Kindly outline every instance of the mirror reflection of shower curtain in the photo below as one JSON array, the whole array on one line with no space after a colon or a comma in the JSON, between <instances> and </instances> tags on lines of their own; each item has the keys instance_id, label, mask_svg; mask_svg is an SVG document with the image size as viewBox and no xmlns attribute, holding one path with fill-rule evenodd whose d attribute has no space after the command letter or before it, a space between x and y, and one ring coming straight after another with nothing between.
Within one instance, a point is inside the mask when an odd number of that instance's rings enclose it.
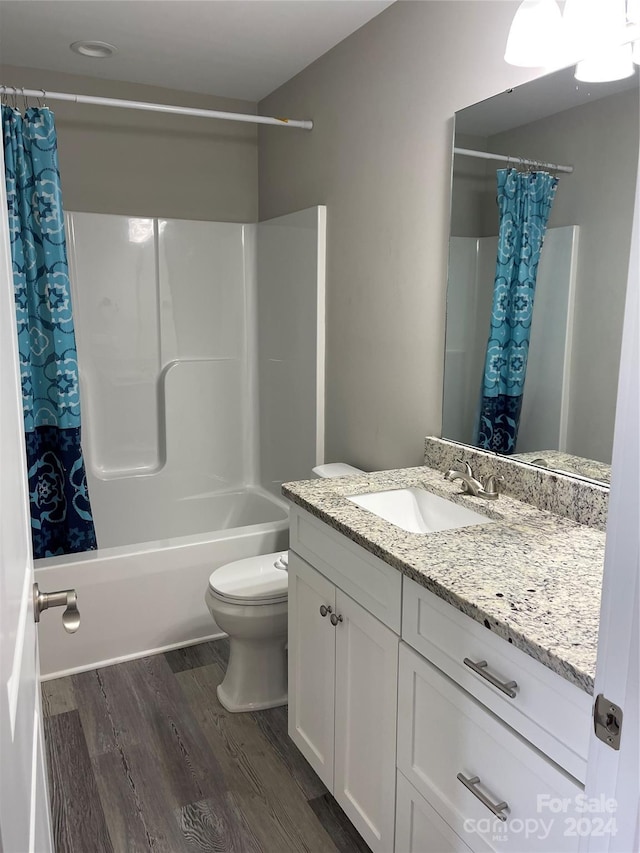
<instances>
[{"instance_id":1,"label":"mirror reflection of shower curtain","mask_svg":"<svg viewBox=\"0 0 640 853\"><path fill-rule=\"evenodd\" d=\"M46 108L25 110L24 118L17 109L2 105L3 143L22 389L33 547L34 558L95 549L97 547L80 441L80 405L77 357L71 302L54 115Z\"/></svg>"},{"instance_id":2,"label":"mirror reflection of shower curtain","mask_svg":"<svg viewBox=\"0 0 640 853\"><path fill-rule=\"evenodd\" d=\"M538 264L549 217L555 196L558 179L543 171L519 172L514 169L497 170L499 222L498 247L489 337L487 345L479 408L473 444L479 447L504 454L515 453L524 389Z\"/></svg>"}]
</instances>

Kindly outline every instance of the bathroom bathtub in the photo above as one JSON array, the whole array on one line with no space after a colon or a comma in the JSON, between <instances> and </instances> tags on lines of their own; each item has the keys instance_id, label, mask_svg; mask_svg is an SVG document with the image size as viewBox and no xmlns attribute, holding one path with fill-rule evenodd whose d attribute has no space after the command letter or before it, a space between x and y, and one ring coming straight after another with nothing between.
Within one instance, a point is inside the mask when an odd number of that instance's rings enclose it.
<instances>
[{"instance_id":1,"label":"bathroom bathtub","mask_svg":"<svg viewBox=\"0 0 640 853\"><path fill-rule=\"evenodd\" d=\"M37 560L35 564L35 580L43 592L72 588L77 590L81 624L77 634L69 635L63 630L60 610L47 611L42 615L39 631L40 660L43 679L52 678L222 636L205 605L204 596L209 575L216 568L230 561L288 548L288 516L286 504L261 490L248 489L244 491L193 498L184 522L193 527L193 519L197 518L215 528L211 532L177 536L171 529L172 538L160 538L140 544L102 548L96 551Z\"/></svg>"}]
</instances>

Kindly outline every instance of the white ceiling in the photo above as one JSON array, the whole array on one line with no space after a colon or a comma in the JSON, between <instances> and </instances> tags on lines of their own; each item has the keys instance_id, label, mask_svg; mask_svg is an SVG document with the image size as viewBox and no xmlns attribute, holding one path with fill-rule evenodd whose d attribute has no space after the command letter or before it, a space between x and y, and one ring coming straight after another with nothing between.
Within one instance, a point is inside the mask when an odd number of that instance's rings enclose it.
<instances>
[{"instance_id":1,"label":"white ceiling","mask_svg":"<svg viewBox=\"0 0 640 853\"><path fill-rule=\"evenodd\" d=\"M145 84L257 101L267 95L389 6L394 0L1 0L0 5L0 56L3 63ZM76 40L96 40L110 42L120 49L111 59L92 59L74 54L68 46Z\"/></svg>"}]
</instances>

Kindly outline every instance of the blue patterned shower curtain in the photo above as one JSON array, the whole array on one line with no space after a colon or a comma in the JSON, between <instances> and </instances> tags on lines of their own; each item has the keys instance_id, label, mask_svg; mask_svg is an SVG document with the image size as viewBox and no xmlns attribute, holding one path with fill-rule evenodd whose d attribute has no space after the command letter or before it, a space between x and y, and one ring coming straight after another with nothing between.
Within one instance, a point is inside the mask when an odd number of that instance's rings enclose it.
<instances>
[{"instance_id":1,"label":"blue patterned shower curtain","mask_svg":"<svg viewBox=\"0 0 640 853\"><path fill-rule=\"evenodd\" d=\"M22 389L34 558L89 550L97 548L80 441L80 406L77 357L71 303L54 116L48 109L27 109L23 117L17 110L2 105L3 144Z\"/></svg>"},{"instance_id":2,"label":"blue patterned shower curtain","mask_svg":"<svg viewBox=\"0 0 640 853\"><path fill-rule=\"evenodd\" d=\"M475 440L476 446L504 454L515 453L524 389L538 265L548 221L559 179L541 171L521 173L512 168L497 171L498 194L497 198L500 218L497 260L489 338L487 346Z\"/></svg>"}]
</instances>

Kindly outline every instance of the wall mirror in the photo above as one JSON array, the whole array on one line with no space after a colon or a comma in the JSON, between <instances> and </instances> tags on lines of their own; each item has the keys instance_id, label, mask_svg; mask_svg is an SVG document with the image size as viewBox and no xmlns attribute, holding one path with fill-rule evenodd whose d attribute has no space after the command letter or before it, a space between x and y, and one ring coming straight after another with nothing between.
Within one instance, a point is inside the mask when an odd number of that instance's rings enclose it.
<instances>
[{"instance_id":1,"label":"wall mirror","mask_svg":"<svg viewBox=\"0 0 640 853\"><path fill-rule=\"evenodd\" d=\"M639 129L638 75L611 83L579 83L571 67L515 88L456 113L454 148L476 153L454 153L442 437L509 454L524 461L599 480L609 481L616 397L638 159ZM532 313L522 324L528 327L526 368L515 441L508 449L489 445L479 426L487 399L488 366L485 362L489 338L495 338L498 277L505 269L498 266L510 237L506 220L500 229L496 170L515 169L525 182L545 172L558 178L531 293ZM483 159L478 152L510 156L510 160ZM569 172L551 168L549 164L572 168ZM502 200L502 217L511 216Z\"/></svg>"}]
</instances>

